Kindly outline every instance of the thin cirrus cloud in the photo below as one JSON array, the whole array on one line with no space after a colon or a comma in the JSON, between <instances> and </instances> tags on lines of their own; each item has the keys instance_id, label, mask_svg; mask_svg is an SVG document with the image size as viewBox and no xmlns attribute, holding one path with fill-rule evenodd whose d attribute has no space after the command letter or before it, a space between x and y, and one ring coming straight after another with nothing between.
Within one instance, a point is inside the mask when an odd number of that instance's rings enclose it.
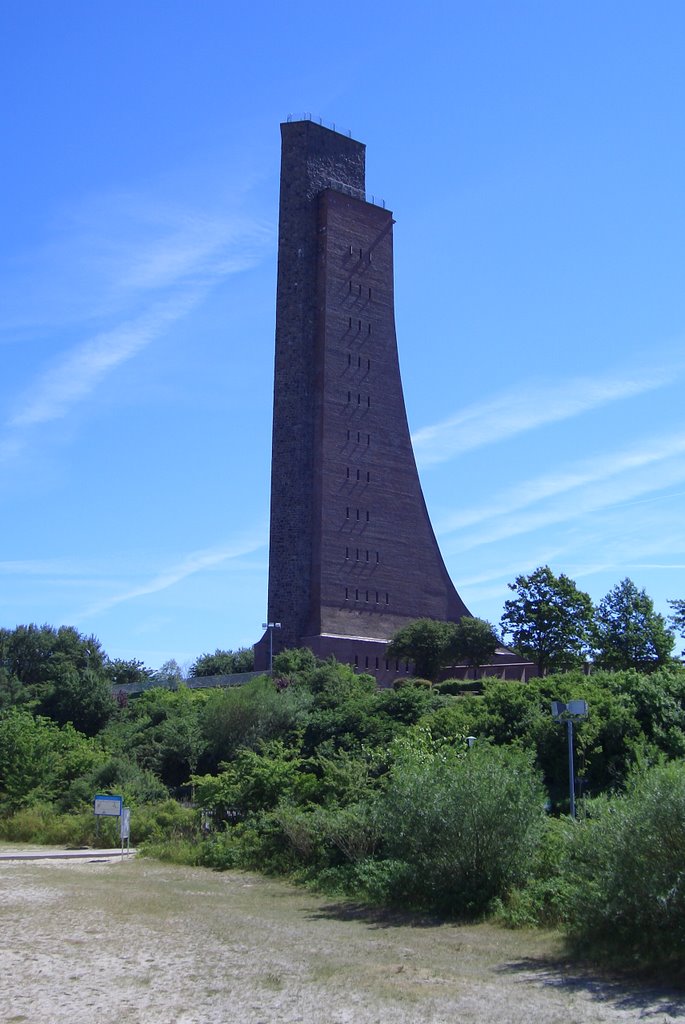
<instances>
[{"instance_id":1,"label":"thin cirrus cloud","mask_svg":"<svg viewBox=\"0 0 685 1024\"><path fill-rule=\"evenodd\" d=\"M557 477L543 477L521 486L521 493L530 488L530 497L516 499L517 490L494 496L488 508L465 513L451 520L450 530L457 530L460 525L475 525L475 530L462 529L459 536L448 541L446 547L450 552L461 551L543 529L552 525L579 519L586 515L613 507L617 508L648 495L654 495L685 481L685 434L653 441L588 464L584 473L581 468Z\"/></svg>"},{"instance_id":2,"label":"thin cirrus cloud","mask_svg":"<svg viewBox=\"0 0 685 1024\"><path fill-rule=\"evenodd\" d=\"M100 334L68 351L51 367L38 376L27 393L18 404L19 410L7 421L10 429L26 428L64 417L75 403L85 398L118 366L134 356L143 348L163 333L168 326L191 310L201 298L202 290L194 289L168 301L157 304L143 316Z\"/></svg>"},{"instance_id":3,"label":"thin cirrus cloud","mask_svg":"<svg viewBox=\"0 0 685 1024\"><path fill-rule=\"evenodd\" d=\"M204 301L211 288L226 276L246 270L261 259L271 242L271 231L258 221L236 214L191 210L128 196L119 196L87 204L60 228L63 233L23 268L24 284L14 292L32 296L32 310L23 310L23 325L39 330L47 318L54 329L71 323L70 335L87 334L85 340L75 340L39 370L29 385L20 390L0 441L0 461L6 463L23 453L29 429L67 416L75 404L86 399L116 368L131 359ZM0 320L0 328L11 334L12 314ZM87 335L93 321L101 320L102 328ZM55 280L59 281L59 301L55 300Z\"/></svg>"},{"instance_id":4,"label":"thin cirrus cloud","mask_svg":"<svg viewBox=\"0 0 685 1024\"><path fill-rule=\"evenodd\" d=\"M93 617L120 604L169 589L194 574L212 569L224 563L255 552L264 546L267 529L264 524L259 530L220 546L193 552L170 567L158 573L145 582L103 599L82 610L76 615L77 619Z\"/></svg>"},{"instance_id":5,"label":"thin cirrus cloud","mask_svg":"<svg viewBox=\"0 0 685 1024\"><path fill-rule=\"evenodd\" d=\"M636 496L670 484L674 470L667 461L685 455L685 433L642 441L618 452L614 452L577 463L564 471L547 474L529 480L501 492L494 501L452 514L437 525L437 532L444 535L497 518L573 491L607 481L624 473L634 474L659 464L665 464L665 476L651 474L650 479L634 478L626 481L625 497L633 491ZM682 465L675 466L675 481L679 481Z\"/></svg>"},{"instance_id":6,"label":"thin cirrus cloud","mask_svg":"<svg viewBox=\"0 0 685 1024\"><path fill-rule=\"evenodd\" d=\"M199 209L149 196L120 193L85 199L75 208L62 213L47 229L51 237L32 250L18 255L10 266L5 267L0 287L0 339L10 342L43 335L45 328L90 323L108 317L130 316L139 301L185 284L214 281L226 274L248 268L261 258L273 238L273 229L260 220L246 215L238 205L245 200L241 194L212 209Z\"/></svg>"},{"instance_id":7,"label":"thin cirrus cloud","mask_svg":"<svg viewBox=\"0 0 685 1024\"><path fill-rule=\"evenodd\" d=\"M468 451L501 441L548 424L569 419L614 402L634 397L672 383L674 378L683 369L681 359L677 364L620 375L607 375L602 378L581 377L541 387L532 400L530 393L517 392L503 395L488 402L473 405L444 421L420 429L411 436L418 464L423 467L448 461Z\"/></svg>"}]
</instances>

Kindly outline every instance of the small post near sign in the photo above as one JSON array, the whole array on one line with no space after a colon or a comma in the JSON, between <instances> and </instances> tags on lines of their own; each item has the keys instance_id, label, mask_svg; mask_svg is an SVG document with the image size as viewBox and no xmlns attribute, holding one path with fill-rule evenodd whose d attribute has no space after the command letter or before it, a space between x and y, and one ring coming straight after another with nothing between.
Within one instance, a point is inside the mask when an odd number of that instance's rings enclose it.
<instances>
[{"instance_id":1,"label":"small post near sign","mask_svg":"<svg viewBox=\"0 0 685 1024\"><path fill-rule=\"evenodd\" d=\"M124 841L126 841L126 849L127 855L130 851L130 808L122 807L122 813L120 819L120 829L121 849L122 859L124 854Z\"/></svg>"}]
</instances>

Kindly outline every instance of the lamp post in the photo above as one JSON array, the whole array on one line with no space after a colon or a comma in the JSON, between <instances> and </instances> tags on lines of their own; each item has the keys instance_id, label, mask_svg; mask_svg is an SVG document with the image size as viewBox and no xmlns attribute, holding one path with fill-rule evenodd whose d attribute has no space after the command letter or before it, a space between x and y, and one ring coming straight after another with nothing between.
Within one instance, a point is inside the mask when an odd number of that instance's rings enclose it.
<instances>
[{"instance_id":1,"label":"lamp post","mask_svg":"<svg viewBox=\"0 0 685 1024\"><path fill-rule=\"evenodd\" d=\"M567 726L569 777L570 815L575 820L575 789L573 735L573 722L587 718L588 712L587 702L583 700L571 700L567 704L557 700L551 702L552 715L555 721L565 721Z\"/></svg>"},{"instance_id":2,"label":"lamp post","mask_svg":"<svg viewBox=\"0 0 685 1024\"><path fill-rule=\"evenodd\" d=\"M281 629L281 622L268 622L262 624L262 628L268 629L269 633L269 671L272 676L273 674L273 633L274 629Z\"/></svg>"}]
</instances>

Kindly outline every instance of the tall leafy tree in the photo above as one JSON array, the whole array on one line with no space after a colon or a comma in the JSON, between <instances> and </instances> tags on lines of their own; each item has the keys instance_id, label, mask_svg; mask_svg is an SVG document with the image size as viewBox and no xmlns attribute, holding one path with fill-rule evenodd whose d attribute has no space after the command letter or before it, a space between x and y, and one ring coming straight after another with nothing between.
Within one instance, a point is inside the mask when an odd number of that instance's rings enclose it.
<instances>
[{"instance_id":1,"label":"tall leafy tree","mask_svg":"<svg viewBox=\"0 0 685 1024\"><path fill-rule=\"evenodd\" d=\"M435 681L441 668L450 663L455 642L456 623L423 618L410 623L396 632L388 645L387 652L389 657L410 659L414 664L416 675Z\"/></svg>"},{"instance_id":2,"label":"tall leafy tree","mask_svg":"<svg viewBox=\"0 0 685 1024\"><path fill-rule=\"evenodd\" d=\"M144 663L136 659L113 659L106 662L105 673L110 683L113 688L129 685L136 685L142 687L150 684L153 676L153 671L145 667Z\"/></svg>"},{"instance_id":3,"label":"tall leafy tree","mask_svg":"<svg viewBox=\"0 0 685 1024\"><path fill-rule=\"evenodd\" d=\"M216 649L214 654L207 653L197 658L190 668L189 677L198 677L249 672L254 669L254 653L252 648L241 648L235 651Z\"/></svg>"},{"instance_id":4,"label":"tall leafy tree","mask_svg":"<svg viewBox=\"0 0 685 1024\"><path fill-rule=\"evenodd\" d=\"M595 620L595 661L601 667L612 669L623 669L634 668L640 671L649 672L668 662L674 645L674 634L668 628L664 617L654 611L653 602L644 589L639 590L631 579L626 578L614 587L598 605Z\"/></svg>"},{"instance_id":5,"label":"tall leafy tree","mask_svg":"<svg viewBox=\"0 0 685 1024\"><path fill-rule=\"evenodd\" d=\"M456 625L452 653L455 661L463 661L472 668L476 674L480 671L481 667L491 661L500 642L494 627L487 621L476 617L464 616Z\"/></svg>"},{"instance_id":6,"label":"tall leafy tree","mask_svg":"<svg viewBox=\"0 0 685 1024\"><path fill-rule=\"evenodd\" d=\"M674 600L669 600L668 603L674 611L669 617L669 621L674 628L680 635L681 637L685 638L685 599L678 599ZM681 654L685 655L685 649Z\"/></svg>"},{"instance_id":7,"label":"tall leafy tree","mask_svg":"<svg viewBox=\"0 0 685 1024\"><path fill-rule=\"evenodd\" d=\"M3 631L0 637L0 649L2 653L2 678L0 682L0 701L7 706L11 704L24 704L33 708L36 714L47 716L62 725L70 722L80 731L93 735L103 727L115 709L104 667L105 657L97 637L81 635L74 627L62 626L57 629L48 625L39 626L32 624L18 626L12 631Z\"/></svg>"},{"instance_id":8,"label":"tall leafy tree","mask_svg":"<svg viewBox=\"0 0 685 1024\"><path fill-rule=\"evenodd\" d=\"M508 587L518 596L505 602L501 625L504 634L511 637L513 645L522 655L536 662L541 676L550 671L564 670L580 665L590 649L592 630L593 604L588 594L578 589L574 581L562 573L557 577L548 566L541 566L528 576L521 575Z\"/></svg>"}]
</instances>

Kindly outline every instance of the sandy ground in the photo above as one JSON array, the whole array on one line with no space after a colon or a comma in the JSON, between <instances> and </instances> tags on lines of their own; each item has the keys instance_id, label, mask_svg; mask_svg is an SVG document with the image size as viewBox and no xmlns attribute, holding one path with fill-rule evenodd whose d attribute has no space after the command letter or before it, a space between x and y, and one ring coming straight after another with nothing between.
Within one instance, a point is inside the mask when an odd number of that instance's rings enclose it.
<instances>
[{"instance_id":1,"label":"sandy ground","mask_svg":"<svg viewBox=\"0 0 685 1024\"><path fill-rule=\"evenodd\" d=\"M506 931L484 925L464 927L378 914L326 900L280 882L241 873L220 874L132 858L127 861L16 861L0 863L0 1021L4 1024L266 1024L273 1022L313 1024L543 1024L594 1024L598 1022L685 1021L684 995L601 978L591 970L579 970L565 962L555 935Z\"/></svg>"}]
</instances>

